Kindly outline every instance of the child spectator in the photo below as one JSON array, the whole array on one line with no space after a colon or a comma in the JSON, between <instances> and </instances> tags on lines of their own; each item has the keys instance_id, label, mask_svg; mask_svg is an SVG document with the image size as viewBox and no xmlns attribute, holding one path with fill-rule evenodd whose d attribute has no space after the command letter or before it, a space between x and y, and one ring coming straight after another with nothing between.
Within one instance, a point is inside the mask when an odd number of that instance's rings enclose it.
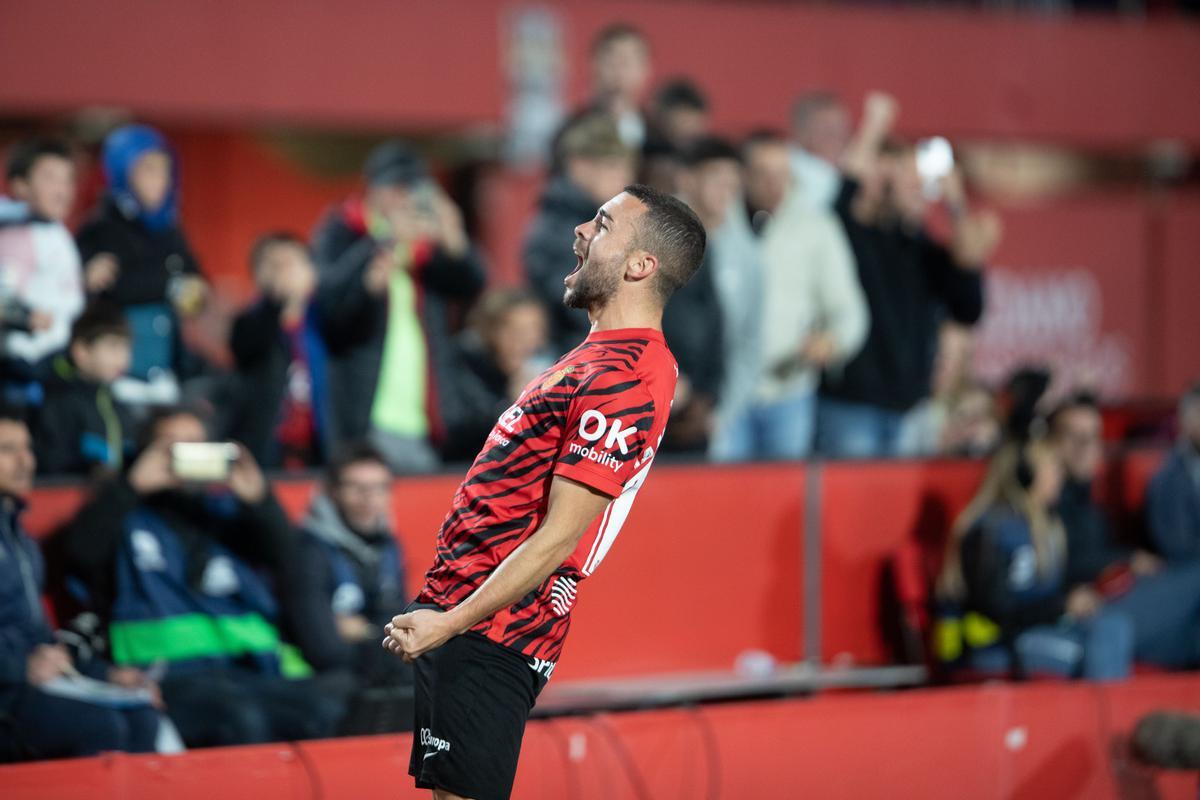
<instances>
[{"instance_id":1,"label":"child spectator","mask_svg":"<svg viewBox=\"0 0 1200 800\"><path fill-rule=\"evenodd\" d=\"M243 442L259 462L266 467L302 468L320 462L321 443L318 424L325 385L323 347L316 328L311 302L316 286L316 272L306 244L296 235L286 232L271 232L260 237L252 249L250 261L260 298L234 320L230 345L236 362L236 395L230 415L232 422L229 438Z\"/></svg>"},{"instance_id":2,"label":"child spectator","mask_svg":"<svg viewBox=\"0 0 1200 800\"><path fill-rule=\"evenodd\" d=\"M129 368L131 347L128 323L118 308L105 303L94 303L73 324L68 352L53 358L50 375L44 381L46 398L37 416L35 443L40 472L51 475L83 475L120 471L131 438L128 414L112 394L112 386Z\"/></svg>"},{"instance_id":3,"label":"child spectator","mask_svg":"<svg viewBox=\"0 0 1200 800\"><path fill-rule=\"evenodd\" d=\"M64 223L73 206L75 194L74 166L68 146L59 141L38 139L17 144L12 151L5 171L11 199L0 198L0 373L4 376L0 384L11 403L35 406L41 397L35 380L38 363L67 346L71 323L84 306L78 249Z\"/></svg>"},{"instance_id":4,"label":"child spectator","mask_svg":"<svg viewBox=\"0 0 1200 800\"><path fill-rule=\"evenodd\" d=\"M88 295L115 302L128 318L132 335L132 362L129 375L139 383L123 381L118 391L129 403L172 403L178 397L178 383L188 372L182 344L179 317L199 312L208 291L196 260L178 222L178 164L164 137L155 129L141 125L129 125L112 132L103 143L103 164L108 190L98 208L80 230L77 239L84 264L84 280Z\"/></svg>"}]
</instances>

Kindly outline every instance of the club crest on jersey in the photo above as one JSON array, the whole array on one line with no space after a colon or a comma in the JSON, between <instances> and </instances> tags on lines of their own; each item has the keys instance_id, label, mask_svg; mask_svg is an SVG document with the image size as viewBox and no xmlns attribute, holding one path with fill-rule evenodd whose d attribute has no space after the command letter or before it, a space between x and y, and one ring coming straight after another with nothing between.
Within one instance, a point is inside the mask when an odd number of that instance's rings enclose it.
<instances>
[{"instance_id":1,"label":"club crest on jersey","mask_svg":"<svg viewBox=\"0 0 1200 800\"><path fill-rule=\"evenodd\" d=\"M560 383L566 376L574 372L577 367L574 365L568 365L557 370L553 373L541 384L540 389L545 391Z\"/></svg>"},{"instance_id":2,"label":"club crest on jersey","mask_svg":"<svg viewBox=\"0 0 1200 800\"><path fill-rule=\"evenodd\" d=\"M524 410L518 405L513 405L499 418L499 425L509 433L514 433L517 425L524 414Z\"/></svg>"}]
</instances>

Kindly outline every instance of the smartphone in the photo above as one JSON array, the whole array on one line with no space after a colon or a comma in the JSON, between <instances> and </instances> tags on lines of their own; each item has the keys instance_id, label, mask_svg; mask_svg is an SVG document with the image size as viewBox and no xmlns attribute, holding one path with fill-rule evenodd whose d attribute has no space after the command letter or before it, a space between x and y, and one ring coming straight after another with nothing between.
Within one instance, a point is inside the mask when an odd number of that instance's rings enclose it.
<instances>
[{"instance_id":1,"label":"smartphone","mask_svg":"<svg viewBox=\"0 0 1200 800\"><path fill-rule=\"evenodd\" d=\"M224 483L228 481L233 464L237 461L240 451L237 445L229 442L204 442L202 443L177 443L171 446L171 467L175 476L185 483Z\"/></svg>"},{"instance_id":2,"label":"smartphone","mask_svg":"<svg viewBox=\"0 0 1200 800\"><path fill-rule=\"evenodd\" d=\"M918 141L916 149L916 166L922 181L924 191L928 199L937 200L940 194L940 180L951 172L954 166L954 158L952 146L944 137L937 136Z\"/></svg>"}]
</instances>

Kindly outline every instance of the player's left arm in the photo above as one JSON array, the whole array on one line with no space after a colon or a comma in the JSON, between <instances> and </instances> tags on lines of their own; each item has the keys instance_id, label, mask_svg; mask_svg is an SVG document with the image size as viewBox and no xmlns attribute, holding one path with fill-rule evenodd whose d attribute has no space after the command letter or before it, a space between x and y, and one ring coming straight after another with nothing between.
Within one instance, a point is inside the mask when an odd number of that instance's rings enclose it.
<instances>
[{"instance_id":1,"label":"player's left arm","mask_svg":"<svg viewBox=\"0 0 1200 800\"><path fill-rule=\"evenodd\" d=\"M452 610L446 611L423 609L396 616L386 628L388 634L383 643L384 647L409 662L471 628L478 622L515 603L545 581L574 551L578 543L596 518L612 500L611 496L568 478L557 476L552 479L546 516L538 530L519 546L501 563L478 589Z\"/></svg>"}]
</instances>

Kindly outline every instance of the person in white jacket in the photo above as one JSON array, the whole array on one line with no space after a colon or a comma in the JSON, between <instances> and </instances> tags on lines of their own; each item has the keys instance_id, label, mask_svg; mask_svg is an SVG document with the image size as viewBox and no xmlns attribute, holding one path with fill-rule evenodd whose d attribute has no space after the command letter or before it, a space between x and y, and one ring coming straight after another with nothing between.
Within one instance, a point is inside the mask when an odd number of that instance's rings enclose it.
<instances>
[{"instance_id":1,"label":"person in white jacket","mask_svg":"<svg viewBox=\"0 0 1200 800\"><path fill-rule=\"evenodd\" d=\"M795 185L789 159L789 144L782 134L763 131L749 136L742 148L747 215L740 217L757 239L762 268L760 341L752 395L738 413L720 414L711 456L719 460L805 458L812 448L816 409L816 394L822 371L836 370L859 351L868 333L869 315L849 246L839 222L829 212L814 209Z\"/></svg>"},{"instance_id":2,"label":"person in white jacket","mask_svg":"<svg viewBox=\"0 0 1200 800\"><path fill-rule=\"evenodd\" d=\"M20 321L6 314L12 324L0 329L0 354L5 360L6 390L10 381L31 383L34 365L66 347L72 323L84 306L79 254L72 236L64 224L74 202L75 189L74 166L67 145L51 140L34 140L15 145L7 162L6 177L11 198L0 198L0 302L20 311Z\"/></svg>"}]
</instances>

